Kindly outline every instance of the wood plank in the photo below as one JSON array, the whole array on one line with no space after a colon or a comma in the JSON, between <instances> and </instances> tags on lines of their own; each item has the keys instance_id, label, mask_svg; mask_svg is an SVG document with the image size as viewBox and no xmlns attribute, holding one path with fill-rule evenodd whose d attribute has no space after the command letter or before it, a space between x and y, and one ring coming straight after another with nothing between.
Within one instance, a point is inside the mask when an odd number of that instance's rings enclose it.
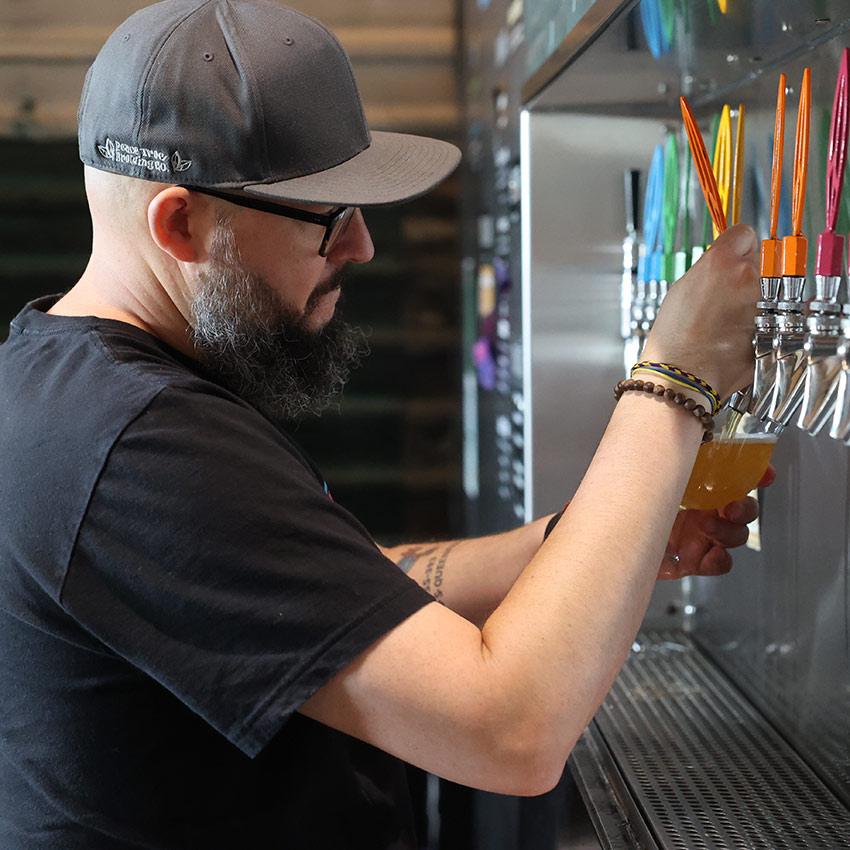
<instances>
[{"instance_id":1,"label":"wood plank","mask_svg":"<svg viewBox=\"0 0 850 850\"><path fill-rule=\"evenodd\" d=\"M352 26L336 27L335 32L353 61L387 58L405 58L411 61L423 59L453 60L457 47L457 31L451 26ZM0 33L0 62L53 61L90 63L113 30L112 25L51 24L7 29Z\"/></svg>"},{"instance_id":2,"label":"wood plank","mask_svg":"<svg viewBox=\"0 0 850 850\"><path fill-rule=\"evenodd\" d=\"M429 0L425 3L412 3L395 0L291 0L286 4L318 19L331 29L350 26L395 26L454 27L456 23L456 9L454 0ZM38 27L45 24L74 26L84 22L96 22L111 30L137 10L150 5L148 0L36 0L0 0L0 25L1 29Z\"/></svg>"},{"instance_id":3,"label":"wood plank","mask_svg":"<svg viewBox=\"0 0 850 850\"><path fill-rule=\"evenodd\" d=\"M369 121L376 129L393 129L446 134L459 126L460 118L456 75L457 35L454 18L454 3L449 0L415 6L386 0L307 0L294 4L319 17L325 17L351 55ZM0 135L71 136L76 133L76 112L86 69L113 28L135 9L147 4L138 0L67 0L59 5L53 0L0 0L0 75Z\"/></svg>"}]
</instances>

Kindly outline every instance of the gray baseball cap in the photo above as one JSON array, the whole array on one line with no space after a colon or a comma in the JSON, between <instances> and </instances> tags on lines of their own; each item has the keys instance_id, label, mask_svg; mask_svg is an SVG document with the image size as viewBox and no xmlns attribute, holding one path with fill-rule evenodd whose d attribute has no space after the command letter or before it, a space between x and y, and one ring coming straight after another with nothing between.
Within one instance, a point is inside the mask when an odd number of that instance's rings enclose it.
<instances>
[{"instance_id":1,"label":"gray baseball cap","mask_svg":"<svg viewBox=\"0 0 850 850\"><path fill-rule=\"evenodd\" d=\"M166 0L137 11L111 35L87 73L78 115L80 158L87 166L142 179L225 190L232 189L271 199L359 206L391 204L421 196L454 171L461 157L458 148L444 141L406 134L372 131L368 129L349 58L335 36L317 20L271 0Z\"/></svg>"}]
</instances>

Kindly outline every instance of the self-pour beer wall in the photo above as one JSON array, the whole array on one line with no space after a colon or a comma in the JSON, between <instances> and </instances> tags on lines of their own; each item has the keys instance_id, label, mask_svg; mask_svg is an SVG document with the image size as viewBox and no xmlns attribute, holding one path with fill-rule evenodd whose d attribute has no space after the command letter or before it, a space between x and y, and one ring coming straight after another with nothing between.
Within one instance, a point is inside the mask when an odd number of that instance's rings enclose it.
<instances>
[{"instance_id":1,"label":"self-pour beer wall","mask_svg":"<svg viewBox=\"0 0 850 850\"><path fill-rule=\"evenodd\" d=\"M467 209L466 284L470 296L467 433L477 440L477 456L467 456L467 491L472 519L485 528L507 525L518 504L530 518L558 508L579 483L612 407L611 387L624 374L619 312L625 216L622 172L640 168L645 179L655 145L682 126L677 97L687 94L706 133L711 116L726 103L747 105L746 179L742 217L766 237L771 145L778 74L785 71L789 85L784 178L789 190L797 103L803 67L813 68L813 115L805 232L810 237L810 275L814 266L814 242L824 226L825 141L841 50L850 44L850 3L825 0L750 0L720 5L703 0L669 5L676 13L670 44L653 53L637 4L596 2L595 31L579 26L537 73L522 58L524 34L510 18L513 5L471 1L466 3L466 77L472 196ZM813 437L792 426L782 435L774 457L778 482L761 495L761 550L737 550L733 573L720 579L697 579L659 587L648 618L654 625L683 624L846 802L850 802L850 596L847 447L824 435ZM489 333L477 298L500 265L510 285L496 288L496 319L489 343L496 359L507 356L509 384L488 388L473 346ZM521 216L508 205L514 165L521 181ZM512 417L516 399L524 403L523 417ZM496 460L491 481L484 459ZM540 3L526 3L526 14Z\"/></svg>"}]
</instances>

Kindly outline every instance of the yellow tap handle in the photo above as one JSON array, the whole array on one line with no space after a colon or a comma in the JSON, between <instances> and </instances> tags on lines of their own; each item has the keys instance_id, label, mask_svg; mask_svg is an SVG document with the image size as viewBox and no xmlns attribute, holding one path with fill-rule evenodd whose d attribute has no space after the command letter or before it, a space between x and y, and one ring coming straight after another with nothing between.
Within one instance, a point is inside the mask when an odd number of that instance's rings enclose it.
<instances>
[{"instance_id":1,"label":"yellow tap handle","mask_svg":"<svg viewBox=\"0 0 850 850\"><path fill-rule=\"evenodd\" d=\"M735 162L732 186L732 201L731 224L735 225L740 221L744 176L745 121L745 108L742 102L738 108L738 115L735 150Z\"/></svg>"},{"instance_id":2,"label":"yellow tap handle","mask_svg":"<svg viewBox=\"0 0 850 850\"><path fill-rule=\"evenodd\" d=\"M731 116L729 106L725 105L722 110L712 166L722 206L724 216L728 221L731 191L732 175L732 147ZM714 232L715 240L720 233L715 225Z\"/></svg>"}]
</instances>

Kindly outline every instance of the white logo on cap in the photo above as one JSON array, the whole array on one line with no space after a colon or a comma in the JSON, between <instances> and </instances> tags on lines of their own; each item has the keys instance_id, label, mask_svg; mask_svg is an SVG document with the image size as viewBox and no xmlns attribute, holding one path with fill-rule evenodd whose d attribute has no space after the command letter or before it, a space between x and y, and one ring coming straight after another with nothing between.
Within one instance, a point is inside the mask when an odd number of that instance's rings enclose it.
<instances>
[{"instance_id":1,"label":"white logo on cap","mask_svg":"<svg viewBox=\"0 0 850 850\"><path fill-rule=\"evenodd\" d=\"M182 160L179 152L175 151L170 158L172 169L176 172L181 172L187 170L192 164L192 160Z\"/></svg>"},{"instance_id":2,"label":"white logo on cap","mask_svg":"<svg viewBox=\"0 0 850 850\"><path fill-rule=\"evenodd\" d=\"M107 138L106 145L97 145L98 149L102 156L114 160L115 156L115 150L114 145L111 139Z\"/></svg>"},{"instance_id":3,"label":"white logo on cap","mask_svg":"<svg viewBox=\"0 0 850 850\"><path fill-rule=\"evenodd\" d=\"M193 161L189 159L183 159L177 150L170 156L165 152L115 141L108 137L103 145L97 143L97 151L105 158L120 163L140 167L152 172L161 173L167 173L170 169L175 172L182 172L191 167Z\"/></svg>"}]
</instances>

